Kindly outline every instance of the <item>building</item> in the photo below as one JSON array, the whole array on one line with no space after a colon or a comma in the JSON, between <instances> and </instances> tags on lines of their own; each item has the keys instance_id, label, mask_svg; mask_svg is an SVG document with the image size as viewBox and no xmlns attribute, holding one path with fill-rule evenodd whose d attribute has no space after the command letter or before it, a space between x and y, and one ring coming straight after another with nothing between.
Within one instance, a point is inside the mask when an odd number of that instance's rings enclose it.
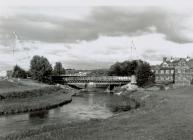
<instances>
[{"instance_id":1,"label":"building","mask_svg":"<svg viewBox=\"0 0 193 140\"><path fill-rule=\"evenodd\" d=\"M165 57L164 56L163 61L160 65L152 67L153 72L154 70L155 76L155 82L158 83L172 83L176 86L186 86L191 85L193 77L193 59L188 58L190 57L184 58L171 58L169 59Z\"/></svg>"},{"instance_id":2,"label":"building","mask_svg":"<svg viewBox=\"0 0 193 140\"><path fill-rule=\"evenodd\" d=\"M156 68L155 71L155 79L156 83L174 83L175 79L175 75L174 70L175 72L174 68L167 68L159 67L161 68Z\"/></svg>"}]
</instances>

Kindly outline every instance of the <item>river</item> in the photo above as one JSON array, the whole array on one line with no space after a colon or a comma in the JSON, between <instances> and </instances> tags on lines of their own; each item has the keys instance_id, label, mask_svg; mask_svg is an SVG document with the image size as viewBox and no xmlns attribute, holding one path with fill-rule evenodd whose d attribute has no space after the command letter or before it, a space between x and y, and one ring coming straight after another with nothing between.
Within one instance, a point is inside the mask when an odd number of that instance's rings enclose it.
<instances>
[{"instance_id":1,"label":"river","mask_svg":"<svg viewBox=\"0 0 193 140\"><path fill-rule=\"evenodd\" d=\"M122 101L121 97L112 94L106 93L103 91L97 91L95 92L84 92L79 96L74 97L72 98L72 102L66 105L53 109L30 113L26 113L14 115L2 116L0 118L0 136L8 135L8 134L27 129L35 127L38 127L42 125L50 125L58 123L64 123L79 122L84 120L95 119L104 119L109 117L113 115L114 113L113 108L113 104Z\"/></svg>"}]
</instances>

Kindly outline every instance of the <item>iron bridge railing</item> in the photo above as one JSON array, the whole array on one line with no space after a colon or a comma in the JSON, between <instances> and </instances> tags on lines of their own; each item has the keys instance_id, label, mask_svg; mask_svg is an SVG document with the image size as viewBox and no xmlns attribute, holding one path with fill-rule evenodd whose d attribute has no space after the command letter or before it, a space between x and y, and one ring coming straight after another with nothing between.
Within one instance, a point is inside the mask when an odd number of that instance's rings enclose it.
<instances>
[{"instance_id":1,"label":"iron bridge railing","mask_svg":"<svg viewBox=\"0 0 193 140\"><path fill-rule=\"evenodd\" d=\"M57 83L87 83L91 82L100 83L127 83L131 81L131 77L127 76L52 76L52 82Z\"/></svg>"}]
</instances>

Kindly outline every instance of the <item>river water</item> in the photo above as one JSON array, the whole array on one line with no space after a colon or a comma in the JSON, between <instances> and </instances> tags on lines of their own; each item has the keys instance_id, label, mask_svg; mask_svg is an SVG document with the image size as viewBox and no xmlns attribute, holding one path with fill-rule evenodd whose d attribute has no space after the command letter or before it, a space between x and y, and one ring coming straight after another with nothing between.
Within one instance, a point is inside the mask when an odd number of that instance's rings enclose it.
<instances>
[{"instance_id":1,"label":"river water","mask_svg":"<svg viewBox=\"0 0 193 140\"><path fill-rule=\"evenodd\" d=\"M31 113L27 113L15 115L4 116L0 117L0 136L6 135L10 133L12 133L30 128L37 127L43 125L50 125L58 123L64 123L79 122L84 120L95 119L102 119L107 118L113 115L114 113L113 108L113 104L114 104L123 100L119 97L115 95L103 92L104 91L98 91L96 92L85 92L83 93L79 96L73 97L72 102L68 104L54 109L36 112Z\"/></svg>"}]
</instances>

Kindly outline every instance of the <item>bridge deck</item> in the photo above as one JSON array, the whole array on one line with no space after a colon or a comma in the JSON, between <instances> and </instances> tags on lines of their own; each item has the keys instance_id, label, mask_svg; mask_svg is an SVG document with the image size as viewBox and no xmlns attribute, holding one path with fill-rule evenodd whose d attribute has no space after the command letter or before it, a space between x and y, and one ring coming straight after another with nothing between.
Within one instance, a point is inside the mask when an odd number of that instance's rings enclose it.
<instances>
[{"instance_id":1,"label":"bridge deck","mask_svg":"<svg viewBox=\"0 0 193 140\"><path fill-rule=\"evenodd\" d=\"M131 77L127 76L94 76L96 77L90 76L52 76L52 81L55 83L87 83L91 82L98 83L109 83L107 84L111 83L114 84L118 83L122 84L120 83L127 83L131 81Z\"/></svg>"}]
</instances>

